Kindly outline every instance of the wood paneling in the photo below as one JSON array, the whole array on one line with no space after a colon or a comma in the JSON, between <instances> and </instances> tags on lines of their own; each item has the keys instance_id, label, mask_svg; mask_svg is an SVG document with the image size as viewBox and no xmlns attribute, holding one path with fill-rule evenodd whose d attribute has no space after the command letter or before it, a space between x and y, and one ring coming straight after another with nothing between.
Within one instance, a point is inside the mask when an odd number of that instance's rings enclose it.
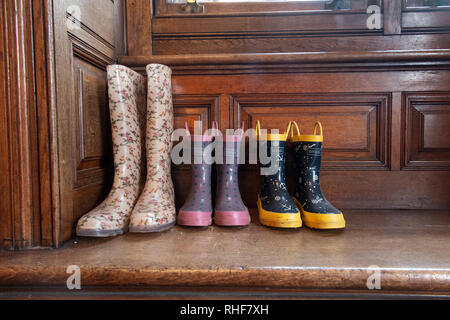
<instances>
[{"instance_id":1,"label":"wood paneling","mask_svg":"<svg viewBox=\"0 0 450 320\"><path fill-rule=\"evenodd\" d=\"M73 77L74 106L73 139L73 149L76 153L74 159L74 188L78 188L102 181L106 171L111 175L110 164L112 162L111 145L111 138L109 120L108 98L107 94L106 73L103 68L99 68L95 66L75 55L73 60L74 68L72 75Z\"/></svg>"},{"instance_id":2,"label":"wood paneling","mask_svg":"<svg viewBox=\"0 0 450 320\"><path fill-rule=\"evenodd\" d=\"M0 101L2 105L0 116L0 170L1 174L0 185L2 196L2 209L0 213L0 229L1 247L8 249L19 249L52 244L52 218L55 206L52 189L53 175L52 169L54 158L52 152L54 146L51 141L52 133L52 89L48 83L51 76L51 35L47 35L48 21L48 7L46 1L3 1L0 6L0 66L1 74Z\"/></svg>"},{"instance_id":3,"label":"wood paneling","mask_svg":"<svg viewBox=\"0 0 450 320\"><path fill-rule=\"evenodd\" d=\"M194 122L197 121L201 121L203 126L203 131L211 127L213 121L217 121L220 122L220 97L216 95L174 95L173 99L174 109L174 128L185 128L185 122L187 122L193 134Z\"/></svg>"},{"instance_id":4,"label":"wood paneling","mask_svg":"<svg viewBox=\"0 0 450 320\"><path fill-rule=\"evenodd\" d=\"M251 52L258 53L269 52L273 53L286 52L306 52L347 51L351 48L363 49L368 51L385 50L420 50L425 48L432 49L445 49L450 47L450 36L447 32L446 34L414 34L416 35L405 34L392 36L374 35L367 37L356 35L347 35L344 37L333 35L325 35L317 36L311 35L305 36L297 35L293 35L282 37L278 36L262 35L247 36L231 35L220 37L191 36L182 38L178 37L160 36L153 36L153 54L158 55L193 54L232 53L242 53Z\"/></svg>"},{"instance_id":5,"label":"wood paneling","mask_svg":"<svg viewBox=\"0 0 450 320\"><path fill-rule=\"evenodd\" d=\"M151 27L152 7L153 1L139 0L126 0L126 13L127 55L152 55L152 31Z\"/></svg>"},{"instance_id":6,"label":"wood paneling","mask_svg":"<svg viewBox=\"0 0 450 320\"><path fill-rule=\"evenodd\" d=\"M424 170L425 169L450 169L450 93L406 93L404 96L405 102L403 118L405 131L404 146L404 169Z\"/></svg>"},{"instance_id":7,"label":"wood paneling","mask_svg":"<svg viewBox=\"0 0 450 320\"><path fill-rule=\"evenodd\" d=\"M362 94L346 95L287 95L266 94L262 95L247 95L233 96L230 114L234 114L234 127L238 129L240 122L244 122L246 128L255 128L255 120L260 120L263 128L283 130L291 119L297 121L303 134L312 134L315 121L321 121L326 129L324 143L324 168L349 170L372 169L387 169L389 165L388 161L389 139L388 133L389 123L389 95L366 95Z\"/></svg>"},{"instance_id":8,"label":"wood paneling","mask_svg":"<svg viewBox=\"0 0 450 320\"><path fill-rule=\"evenodd\" d=\"M450 83L449 58L447 50L428 51L331 53L309 54L237 54L134 57L123 57L120 62L133 66L142 73L145 64L158 62L170 65L174 69L172 82L175 95L203 95L217 93L220 97L222 128L236 127L240 121L245 121L247 126L253 126L256 119L262 120L266 127L284 130L288 121L294 119L298 121L305 132L312 132L314 121L321 120L324 124L325 136L322 187L327 198L339 208L390 208L413 209L428 208L445 209L450 207L449 172L442 172L443 166L432 168L439 171L424 170L414 171L402 170L404 149L402 139L406 129L402 125L404 99L401 95L410 92L431 97L441 103L437 106L440 113L438 121L429 116L426 122L429 127L430 122L448 133L446 118L443 113L446 95L438 92L448 92ZM240 171L240 189L245 204L249 207L255 207L260 185L259 169L257 165L242 165ZM189 184L189 167L184 170L175 170L173 176L178 193L177 206L181 205L187 192L185 186ZM287 165L288 187L293 190L292 156L288 152ZM426 141L434 141L437 131L429 131ZM439 145L444 148L445 132ZM444 158L442 151L438 157Z\"/></svg>"}]
</instances>

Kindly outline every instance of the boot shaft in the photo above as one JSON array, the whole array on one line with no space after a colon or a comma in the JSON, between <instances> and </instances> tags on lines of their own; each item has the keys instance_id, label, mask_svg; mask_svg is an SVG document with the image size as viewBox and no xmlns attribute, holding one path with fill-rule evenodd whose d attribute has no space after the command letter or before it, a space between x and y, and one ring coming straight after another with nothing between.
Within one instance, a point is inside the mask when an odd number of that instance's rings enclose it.
<instances>
[{"instance_id":1,"label":"boot shaft","mask_svg":"<svg viewBox=\"0 0 450 320\"><path fill-rule=\"evenodd\" d=\"M145 172L145 126L146 108L146 82L144 77L136 72L126 67L118 65L107 66L108 91L113 150L114 170L114 175L113 190L123 187L131 187L135 188L138 184L142 188L143 181L142 177Z\"/></svg>"}]
</instances>

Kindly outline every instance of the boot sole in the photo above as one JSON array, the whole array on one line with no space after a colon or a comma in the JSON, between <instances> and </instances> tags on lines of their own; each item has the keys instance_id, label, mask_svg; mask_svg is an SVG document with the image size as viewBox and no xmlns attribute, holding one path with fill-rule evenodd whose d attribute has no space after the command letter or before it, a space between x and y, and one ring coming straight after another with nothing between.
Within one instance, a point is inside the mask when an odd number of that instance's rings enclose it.
<instances>
[{"instance_id":1,"label":"boot sole","mask_svg":"<svg viewBox=\"0 0 450 320\"><path fill-rule=\"evenodd\" d=\"M175 225L176 221L160 225L142 226L130 226L129 231L129 232L134 233L153 233L165 231L171 228Z\"/></svg>"},{"instance_id":2,"label":"boot sole","mask_svg":"<svg viewBox=\"0 0 450 320\"><path fill-rule=\"evenodd\" d=\"M121 229L110 230L106 230L86 229L78 229L77 227L76 234L77 236L86 237L111 237L124 234L128 231L128 227L125 227Z\"/></svg>"},{"instance_id":3,"label":"boot sole","mask_svg":"<svg viewBox=\"0 0 450 320\"><path fill-rule=\"evenodd\" d=\"M300 212L296 213L279 213L268 211L263 209L260 199L258 195L257 207L258 205L259 218L260 222L264 225L269 227L284 228L298 228L302 227L302 222Z\"/></svg>"},{"instance_id":4,"label":"boot sole","mask_svg":"<svg viewBox=\"0 0 450 320\"><path fill-rule=\"evenodd\" d=\"M293 198L294 202L302 213L302 218L306 227L313 229L343 229L346 225L342 212L337 214L325 213L313 213L303 210L302 206L294 196Z\"/></svg>"},{"instance_id":5,"label":"boot sole","mask_svg":"<svg viewBox=\"0 0 450 320\"><path fill-rule=\"evenodd\" d=\"M251 220L250 217L248 210L244 211L219 211L215 210L214 219L214 223L219 226L231 226L229 227L238 226L245 226L249 225Z\"/></svg>"},{"instance_id":6,"label":"boot sole","mask_svg":"<svg viewBox=\"0 0 450 320\"><path fill-rule=\"evenodd\" d=\"M180 210L177 219L177 224L180 225L184 226L201 227L206 227L211 225L212 223L212 212L190 211L184 211Z\"/></svg>"}]
</instances>

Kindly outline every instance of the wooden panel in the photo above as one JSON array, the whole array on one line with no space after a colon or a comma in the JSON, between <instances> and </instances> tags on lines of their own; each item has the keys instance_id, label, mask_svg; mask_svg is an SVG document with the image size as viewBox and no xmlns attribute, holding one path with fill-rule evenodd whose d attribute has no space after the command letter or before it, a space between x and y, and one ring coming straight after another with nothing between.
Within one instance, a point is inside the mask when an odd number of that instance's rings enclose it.
<instances>
[{"instance_id":1,"label":"wooden panel","mask_svg":"<svg viewBox=\"0 0 450 320\"><path fill-rule=\"evenodd\" d=\"M268 129L277 129L282 131L290 120L294 120L299 123L301 130L304 134L312 134L314 123L320 120L326 129L324 133L324 168L352 170L371 169L387 169L389 165L388 143L389 139L388 135L389 120L387 116L389 112L389 95L366 95L362 94L346 95L271 95L243 95L233 97L233 105L234 123L236 128L243 120L247 128L255 128L255 120L261 120L262 126Z\"/></svg>"},{"instance_id":2,"label":"wooden panel","mask_svg":"<svg viewBox=\"0 0 450 320\"><path fill-rule=\"evenodd\" d=\"M352 48L356 48L360 50L374 51L379 50L412 50L435 49L445 49L450 47L450 34L446 33L444 34L422 34L394 36L370 35L372 36L350 35L343 37L333 35L311 36L292 35L284 37L277 36L261 35L244 36L232 35L224 37L204 37L200 36L178 37L159 36L155 35L153 38L153 54L158 55L169 54L194 54L227 53L270 52L276 53L281 52L315 52L338 51L347 51ZM144 52L145 56L150 53Z\"/></svg>"},{"instance_id":3,"label":"wooden panel","mask_svg":"<svg viewBox=\"0 0 450 320\"><path fill-rule=\"evenodd\" d=\"M2 195L0 217L0 247L7 249L20 249L49 244L53 240L48 226L52 200L48 182L50 174L48 167L52 157L48 154L49 143L47 134L48 116L48 106L45 94L47 70L44 65L49 62L40 54L35 54L30 48L45 52L48 47L43 42L42 30L46 23L45 14L40 10L45 10L45 3L26 0L2 1L0 5L0 68L2 76L0 80L0 102L1 106L0 119L0 190ZM41 200L48 211L44 213L41 210ZM41 215L47 215L44 220Z\"/></svg>"},{"instance_id":4,"label":"wooden panel","mask_svg":"<svg viewBox=\"0 0 450 320\"><path fill-rule=\"evenodd\" d=\"M383 2L384 8L383 12L384 24L384 34L401 34L401 26L402 4L402 0L392 0Z\"/></svg>"},{"instance_id":5,"label":"wooden panel","mask_svg":"<svg viewBox=\"0 0 450 320\"><path fill-rule=\"evenodd\" d=\"M128 55L152 55L152 35L151 31L152 1L138 0L126 0L127 36L127 49Z\"/></svg>"},{"instance_id":6,"label":"wooden panel","mask_svg":"<svg viewBox=\"0 0 450 320\"><path fill-rule=\"evenodd\" d=\"M73 81L74 89L75 108L74 127L75 137L73 138L75 155L74 160L74 187L76 188L85 186L91 184L101 182L108 165L112 161L111 146L111 140L109 120L109 113L106 82L106 74L105 70L92 65L79 57L75 55L74 60Z\"/></svg>"},{"instance_id":7,"label":"wooden panel","mask_svg":"<svg viewBox=\"0 0 450 320\"><path fill-rule=\"evenodd\" d=\"M366 23L368 17L365 11L362 13L345 12L337 14L326 14L322 15L310 14L269 15L255 16L210 17L206 16L198 18L194 21L191 17L184 17L156 18L152 19L152 33L156 35L166 35L185 34L183 35L198 34L208 35L217 34L229 34L262 33L266 34L275 33L290 33L294 30L299 33L330 32L344 32L350 30L357 32L372 33L381 32L378 30L371 30L367 28Z\"/></svg>"},{"instance_id":8,"label":"wooden panel","mask_svg":"<svg viewBox=\"0 0 450 320\"><path fill-rule=\"evenodd\" d=\"M185 128L185 122L187 122L192 132L193 131L194 125L194 121L201 121L203 125L203 131L211 127L213 121L220 121L220 100L219 96L213 95L173 95L174 113L174 128Z\"/></svg>"},{"instance_id":9,"label":"wooden panel","mask_svg":"<svg viewBox=\"0 0 450 320\"><path fill-rule=\"evenodd\" d=\"M404 95L405 102L403 118L405 131L404 146L404 169L450 169L450 94L446 93L441 94L437 93L433 94L427 93L408 93Z\"/></svg>"},{"instance_id":10,"label":"wooden panel","mask_svg":"<svg viewBox=\"0 0 450 320\"><path fill-rule=\"evenodd\" d=\"M447 32L450 30L450 21L449 17L450 11L446 10L441 11L419 12L404 12L402 16L402 28L406 30L410 30L415 31L430 29L438 31Z\"/></svg>"}]
</instances>

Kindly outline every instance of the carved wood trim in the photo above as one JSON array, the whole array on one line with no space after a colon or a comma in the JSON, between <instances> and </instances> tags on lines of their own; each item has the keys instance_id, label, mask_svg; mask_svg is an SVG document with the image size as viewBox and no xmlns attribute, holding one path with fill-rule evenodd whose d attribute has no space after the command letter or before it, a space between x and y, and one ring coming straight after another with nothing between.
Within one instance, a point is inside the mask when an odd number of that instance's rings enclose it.
<instances>
[{"instance_id":1,"label":"carved wood trim","mask_svg":"<svg viewBox=\"0 0 450 320\"><path fill-rule=\"evenodd\" d=\"M276 53L228 54L203 54L136 56L124 56L119 58L119 63L134 68L140 72L145 72L145 65L152 63L158 63L169 65L173 70L175 74L234 74L257 73L334 72L359 72L368 70L373 71L421 69L450 69L450 49L437 49L433 50L410 51L406 50L393 51L335 52Z\"/></svg>"},{"instance_id":2,"label":"carved wood trim","mask_svg":"<svg viewBox=\"0 0 450 320\"><path fill-rule=\"evenodd\" d=\"M3 178L0 184L3 196L0 233L2 247L8 249L20 249L55 244L54 222L57 216L56 189L53 184L55 180L54 170L55 160L53 152L55 146L52 141L54 125L53 121L54 111L53 88L51 83L52 57L51 51L52 35L49 31L51 20L49 8L50 1L44 0L36 1L20 0L1 2L0 33L1 68L3 89L0 93L0 100L5 107L0 115L1 142L0 167Z\"/></svg>"},{"instance_id":3,"label":"carved wood trim","mask_svg":"<svg viewBox=\"0 0 450 320\"><path fill-rule=\"evenodd\" d=\"M402 170L450 170L450 146L427 146L425 142L426 137L431 135L431 139L435 139L439 138L441 144L446 138L447 131L442 132L443 136L438 133L432 131L433 128L425 125L426 118L432 117L432 125L439 125L448 130L447 122L450 122L450 93L446 92L412 92L403 94L402 119L402 153L401 157L402 165Z\"/></svg>"}]
</instances>

